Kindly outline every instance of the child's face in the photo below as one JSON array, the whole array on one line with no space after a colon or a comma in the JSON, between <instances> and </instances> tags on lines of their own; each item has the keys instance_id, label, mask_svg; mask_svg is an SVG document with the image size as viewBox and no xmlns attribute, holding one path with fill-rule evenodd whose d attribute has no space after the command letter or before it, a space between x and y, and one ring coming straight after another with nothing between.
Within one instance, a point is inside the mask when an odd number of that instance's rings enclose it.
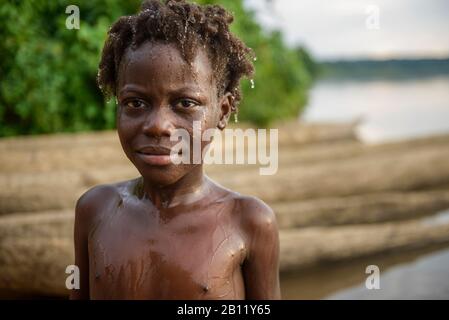
<instances>
[{"instance_id":1,"label":"child's face","mask_svg":"<svg viewBox=\"0 0 449 320\"><path fill-rule=\"evenodd\" d=\"M212 66L207 55L203 50L199 50L191 65L184 61L178 49L172 44L167 44L147 42L135 50L128 50L122 60L119 72L117 91L117 97L119 104L117 116L117 129L122 146L127 156L140 172L143 177L156 184L163 185L172 184L184 176L194 168L195 164L184 164L176 165L167 160L167 151L150 148L153 146L171 149L178 141L170 141L170 136L175 129L184 129L189 133L192 144L193 139L193 121L201 121L201 133L210 128L215 128L219 121L227 120L230 113L230 101L228 95L218 97ZM208 143L201 143L202 150Z\"/></svg>"}]
</instances>

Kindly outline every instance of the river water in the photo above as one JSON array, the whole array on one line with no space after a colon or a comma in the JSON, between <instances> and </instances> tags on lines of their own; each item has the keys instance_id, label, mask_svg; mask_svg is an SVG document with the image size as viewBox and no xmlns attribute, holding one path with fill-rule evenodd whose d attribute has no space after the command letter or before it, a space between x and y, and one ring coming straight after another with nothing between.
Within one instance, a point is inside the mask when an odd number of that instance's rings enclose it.
<instances>
[{"instance_id":1,"label":"river water","mask_svg":"<svg viewBox=\"0 0 449 320\"><path fill-rule=\"evenodd\" d=\"M418 137L442 133L449 133L449 75L429 78L401 80L377 80L353 81L349 80L337 81L320 81L312 88L309 103L300 119L307 122L345 122L357 120L361 121L357 131L362 140L373 143L408 138Z\"/></svg>"}]
</instances>

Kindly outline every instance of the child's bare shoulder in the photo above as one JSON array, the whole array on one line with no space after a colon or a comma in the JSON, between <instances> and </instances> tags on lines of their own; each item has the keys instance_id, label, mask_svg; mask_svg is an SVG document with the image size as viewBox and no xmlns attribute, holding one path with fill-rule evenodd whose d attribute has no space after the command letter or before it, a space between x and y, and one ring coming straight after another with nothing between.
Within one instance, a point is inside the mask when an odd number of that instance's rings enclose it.
<instances>
[{"instance_id":1,"label":"child's bare shoulder","mask_svg":"<svg viewBox=\"0 0 449 320\"><path fill-rule=\"evenodd\" d=\"M258 198L253 196L239 195L237 199L238 208L235 212L239 215L240 229L245 236L248 245L247 250L247 257L251 256L256 259L259 254L268 248L277 248L279 239L278 227L275 213L265 202Z\"/></svg>"},{"instance_id":2,"label":"child's bare shoulder","mask_svg":"<svg viewBox=\"0 0 449 320\"><path fill-rule=\"evenodd\" d=\"M255 196L243 195L237 192L232 191L228 189L228 194L234 201L234 215L237 215L238 221L240 221L240 226L245 233L251 237L256 236L256 234L261 235L278 234L276 216L273 210L263 201Z\"/></svg>"},{"instance_id":3,"label":"child's bare shoulder","mask_svg":"<svg viewBox=\"0 0 449 320\"><path fill-rule=\"evenodd\" d=\"M105 184L99 185L93 187L88 190L78 199L77 204L77 209L82 209L82 211L88 210L89 211L97 209L106 204L110 200L114 198L119 196L119 189L116 184Z\"/></svg>"},{"instance_id":4,"label":"child's bare shoulder","mask_svg":"<svg viewBox=\"0 0 449 320\"><path fill-rule=\"evenodd\" d=\"M86 191L77 201L75 211L76 217L86 221L86 223L101 213L108 209L111 205L115 205L117 202L122 201L122 190L126 188L135 181L134 180L130 180L112 184L104 184L95 186Z\"/></svg>"},{"instance_id":5,"label":"child's bare shoulder","mask_svg":"<svg viewBox=\"0 0 449 320\"><path fill-rule=\"evenodd\" d=\"M238 199L239 207L239 212L241 216L243 224L248 228L252 230L259 229L257 230L263 229L267 230L272 228L273 226L276 227L276 217L274 212L265 202L258 198L254 196L240 195Z\"/></svg>"},{"instance_id":6,"label":"child's bare shoulder","mask_svg":"<svg viewBox=\"0 0 449 320\"><path fill-rule=\"evenodd\" d=\"M251 228L270 225L276 225L276 217L274 211L263 201L255 196L245 195L227 188L215 182L213 182L224 198L232 199L234 203L234 208L233 212L241 222L243 226L246 226Z\"/></svg>"}]
</instances>

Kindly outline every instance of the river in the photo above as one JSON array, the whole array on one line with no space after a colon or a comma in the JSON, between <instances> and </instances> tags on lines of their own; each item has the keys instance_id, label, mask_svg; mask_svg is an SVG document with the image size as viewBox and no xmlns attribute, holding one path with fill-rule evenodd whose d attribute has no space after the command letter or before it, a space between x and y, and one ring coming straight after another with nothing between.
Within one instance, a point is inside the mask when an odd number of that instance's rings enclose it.
<instances>
[{"instance_id":1,"label":"river","mask_svg":"<svg viewBox=\"0 0 449 320\"><path fill-rule=\"evenodd\" d=\"M335 81L318 81L310 92L309 103L300 119L306 122L345 122L357 120L361 121L358 130L359 137L368 143L372 143L416 137L449 132L449 77L440 76L429 78L401 80L379 80L353 81L349 80Z\"/></svg>"}]
</instances>

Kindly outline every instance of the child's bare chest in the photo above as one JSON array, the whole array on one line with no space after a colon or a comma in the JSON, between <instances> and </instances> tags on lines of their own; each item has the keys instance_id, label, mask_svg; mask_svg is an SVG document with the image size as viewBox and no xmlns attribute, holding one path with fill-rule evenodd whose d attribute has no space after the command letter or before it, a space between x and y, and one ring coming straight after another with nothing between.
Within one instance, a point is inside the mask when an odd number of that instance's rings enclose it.
<instances>
[{"instance_id":1,"label":"child's bare chest","mask_svg":"<svg viewBox=\"0 0 449 320\"><path fill-rule=\"evenodd\" d=\"M151 213L144 215L132 211L120 210L101 223L91 235L89 241L90 285L92 298L157 299L244 299L244 290L241 266L246 254L244 238L237 228L226 207L220 207L215 211L181 214L167 223L163 222L157 214Z\"/></svg>"}]
</instances>

